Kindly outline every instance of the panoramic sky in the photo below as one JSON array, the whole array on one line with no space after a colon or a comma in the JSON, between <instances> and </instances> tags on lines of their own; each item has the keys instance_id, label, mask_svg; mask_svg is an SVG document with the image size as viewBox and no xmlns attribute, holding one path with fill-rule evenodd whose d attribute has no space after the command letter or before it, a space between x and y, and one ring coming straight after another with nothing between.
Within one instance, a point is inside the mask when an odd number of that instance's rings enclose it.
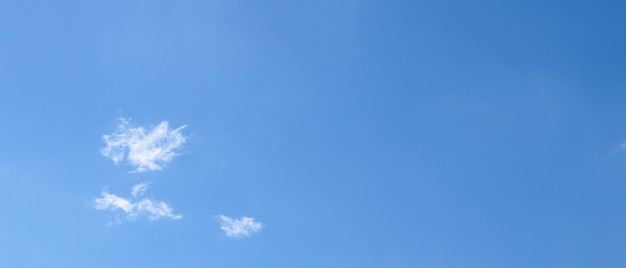
<instances>
[{"instance_id":1,"label":"panoramic sky","mask_svg":"<svg viewBox=\"0 0 626 268\"><path fill-rule=\"evenodd\" d=\"M0 267L498 267L626 267L626 1L372 1L368 0L300 1L142 1L20 1L0 0Z\"/></svg>"}]
</instances>

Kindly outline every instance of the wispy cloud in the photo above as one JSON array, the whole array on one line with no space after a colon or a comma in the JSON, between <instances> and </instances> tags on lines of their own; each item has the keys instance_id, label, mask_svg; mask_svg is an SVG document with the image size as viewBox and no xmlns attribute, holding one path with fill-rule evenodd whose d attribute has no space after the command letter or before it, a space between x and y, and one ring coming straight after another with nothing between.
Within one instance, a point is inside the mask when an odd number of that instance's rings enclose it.
<instances>
[{"instance_id":1,"label":"wispy cloud","mask_svg":"<svg viewBox=\"0 0 626 268\"><path fill-rule=\"evenodd\" d=\"M186 138L181 132L185 125L175 129L169 129L169 123L165 121L148 131L142 127L130 127L130 119L122 118L115 133L101 136L107 145L101 149L102 155L111 159L116 164L125 160L130 164L137 167L135 172L141 172L153 170L161 170L162 166L173 159L177 154L176 150L186 142Z\"/></svg>"},{"instance_id":2,"label":"wispy cloud","mask_svg":"<svg viewBox=\"0 0 626 268\"><path fill-rule=\"evenodd\" d=\"M226 236L234 238L242 238L247 237L255 233L260 231L263 227L262 223L257 221L253 218L243 217L238 220L222 215L220 215L217 217L221 224L221 229L225 232Z\"/></svg>"},{"instance_id":3,"label":"wispy cloud","mask_svg":"<svg viewBox=\"0 0 626 268\"><path fill-rule=\"evenodd\" d=\"M140 183L132 187L132 189L131 193L133 197L143 196L148 188L148 184L144 182L142 183Z\"/></svg>"},{"instance_id":4,"label":"wispy cloud","mask_svg":"<svg viewBox=\"0 0 626 268\"><path fill-rule=\"evenodd\" d=\"M101 193L102 197L96 198L93 207L98 210L122 211L127 220L133 221L145 215L150 220L156 220L160 218L181 219L183 215L174 214L173 209L169 205L164 202L159 202L146 198L137 201L117 196L118 195L107 193L109 192L105 190ZM136 197L135 193L135 189L142 189L142 194L147 188L147 184L143 183L134 186L132 192L134 197Z\"/></svg>"}]
</instances>

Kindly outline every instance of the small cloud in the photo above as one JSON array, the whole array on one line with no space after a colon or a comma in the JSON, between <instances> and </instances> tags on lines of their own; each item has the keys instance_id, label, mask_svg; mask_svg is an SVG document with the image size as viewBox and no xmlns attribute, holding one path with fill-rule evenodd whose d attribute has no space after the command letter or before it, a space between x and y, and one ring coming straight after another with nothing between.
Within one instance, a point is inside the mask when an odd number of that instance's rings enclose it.
<instances>
[{"instance_id":1,"label":"small cloud","mask_svg":"<svg viewBox=\"0 0 626 268\"><path fill-rule=\"evenodd\" d=\"M169 129L169 123L165 121L148 131L142 127L136 127L134 128L130 126L130 119L122 118L116 132L101 136L107 145L101 149L102 155L109 158L117 164L126 159L129 164L137 167L134 172L142 172L162 169L162 166L172 160L177 154L176 150L186 142L186 138L181 132L185 125L175 129Z\"/></svg>"},{"instance_id":2,"label":"small cloud","mask_svg":"<svg viewBox=\"0 0 626 268\"><path fill-rule=\"evenodd\" d=\"M110 194L105 189L102 193L100 198L95 198L94 208L98 210L103 210L120 211L124 213L126 220L133 221L143 216L147 216L149 220L153 221L160 218L181 219L183 215L174 214L173 210L169 205L164 202L159 202L145 198L135 202L132 200L121 197L114 194ZM135 192L135 189L142 189L142 184L144 185L143 192L148 186L143 183L133 186L133 193ZM121 222L119 215L115 217L117 223ZM136 198L136 194L132 195Z\"/></svg>"},{"instance_id":3,"label":"small cloud","mask_svg":"<svg viewBox=\"0 0 626 268\"><path fill-rule=\"evenodd\" d=\"M226 236L234 238L242 238L247 237L253 234L259 232L263 228L263 224L257 221L253 218L247 217L243 217L238 220L223 215L219 215L218 218L221 224L221 229L225 232Z\"/></svg>"},{"instance_id":4,"label":"small cloud","mask_svg":"<svg viewBox=\"0 0 626 268\"><path fill-rule=\"evenodd\" d=\"M135 207L135 204L132 203L127 199L119 197L113 194L109 194L108 192L104 191L102 193L102 198L96 198L94 208L101 210L105 210L109 209L112 210L116 210L120 209L128 214L132 214Z\"/></svg>"},{"instance_id":5,"label":"small cloud","mask_svg":"<svg viewBox=\"0 0 626 268\"><path fill-rule=\"evenodd\" d=\"M143 196L148 188L148 184L144 182L136 185L132 187L132 191L131 193L133 197Z\"/></svg>"}]
</instances>

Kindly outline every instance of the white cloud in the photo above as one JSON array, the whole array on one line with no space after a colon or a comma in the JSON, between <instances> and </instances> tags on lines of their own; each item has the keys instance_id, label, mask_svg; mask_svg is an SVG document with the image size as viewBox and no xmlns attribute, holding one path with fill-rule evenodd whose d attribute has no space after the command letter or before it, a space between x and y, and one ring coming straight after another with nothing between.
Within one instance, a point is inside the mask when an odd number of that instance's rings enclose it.
<instances>
[{"instance_id":1,"label":"white cloud","mask_svg":"<svg viewBox=\"0 0 626 268\"><path fill-rule=\"evenodd\" d=\"M137 167L136 172L141 172L153 170L161 170L162 166L173 159L177 154L176 150L186 142L186 138L181 132L185 125L175 129L170 129L167 121L164 121L147 132L143 127L138 127L134 128L129 126L130 119L122 118L116 132L102 137L106 144L106 147L101 148L102 155L111 159L117 164L125 159L130 164Z\"/></svg>"},{"instance_id":2,"label":"white cloud","mask_svg":"<svg viewBox=\"0 0 626 268\"><path fill-rule=\"evenodd\" d=\"M254 220L254 218L244 217L238 220L223 215L219 215L218 219L221 223L221 229L225 232L226 236L236 238L242 238L247 237L255 233L260 231L263 227L262 223Z\"/></svg>"},{"instance_id":3,"label":"white cloud","mask_svg":"<svg viewBox=\"0 0 626 268\"><path fill-rule=\"evenodd\" d=\"M136 185L132 187L132 191L131 193L133 197L143 196L148 188L148 184L144 182Z\"/></svg>"},{"instance_id":4,"label":"white cloud","mask_svg":"<svg viewBox=\"0 0 626 268\"><path fill-rule=\"evenodd\" d=\"M117 196L117 195L108 193L105 189L100 198L95 198L95 203L93 207L98 210L122 211L125 215L126 219L133 221L143 216L147 216L149 220L156 220L160 218L181 219L183 215L174 214L173 210L169 205L164 202L159 202L145 198L135 202L132 200ZM144 192L147 188L147 184L144 183L133 186L133 194L136 189L143 189Z\"/></svg>"}]
</instances>

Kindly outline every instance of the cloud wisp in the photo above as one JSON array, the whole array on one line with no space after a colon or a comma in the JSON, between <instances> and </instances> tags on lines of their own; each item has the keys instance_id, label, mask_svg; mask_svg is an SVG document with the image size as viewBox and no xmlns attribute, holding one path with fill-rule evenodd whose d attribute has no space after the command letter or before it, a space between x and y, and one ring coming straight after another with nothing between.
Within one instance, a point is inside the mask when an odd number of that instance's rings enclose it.
<instances>
[{"instance_id":1,"label":"cloud wisp","mask_svg":"<svg viewBox=\"0 0 626 268\"><path fill-rule=\"evenodd\" d=\"M264 226L262 223L257 221L253 218L247 217L243 217L238 220L220 214L217 218L221 225L221 230L224 231L226 236L233 238L243 238L248 237L255 233L259 232Z\"/></svg>"},{"instance_id":2,"label":"cloud wisp","mask_svg":"<svg viewBox=\"0 0 626 268\"><path fill-rule=\"evenodd\" d=\"M125 160L131 165L136 167L135 172L141 172L159 170L177 155L177 149L186 142L186 138L181 132L185 125L171 130L167 121L163 121L158 125L148 131L142 127L130 127L130 119L122 118L120 123L117 128L116 132L101 136L107 145L101 148L102 155L109 158L117 164Z\"/></svg>"},{"instance_id":3,"label":"cloud wisp","mask_svg":"<svg viewBox=\"0 0 626 268\"><path fill-rule=\"evenodd\" d=\"M144 195L148 188L148 183L142 182L132 187L131 195L134 197L136 197Z\"/></svg>"},{"instance_id":4,"label":"cloud wisp","mask_svg":"<svg viewBox=\"0 0 626 268\"><path fill-rule=\"evenodd\" d=\"M101 193L102 197L96 198L93 207L98 210L122 211L128 221L134 221L141 217L146 217L152 221L162 218L167 218L175 220L182 218L182 215L174 214L172 207L164 202L160 202L145 198L137 201L117 196L118 195L107 193L109 192L105 190ZM143 183L133 186L132 191L133 197L137 197L139 192L135 190L139 188L141 194L145 193L148 187L146 183Z\"/></svg>"}]
</instances>

